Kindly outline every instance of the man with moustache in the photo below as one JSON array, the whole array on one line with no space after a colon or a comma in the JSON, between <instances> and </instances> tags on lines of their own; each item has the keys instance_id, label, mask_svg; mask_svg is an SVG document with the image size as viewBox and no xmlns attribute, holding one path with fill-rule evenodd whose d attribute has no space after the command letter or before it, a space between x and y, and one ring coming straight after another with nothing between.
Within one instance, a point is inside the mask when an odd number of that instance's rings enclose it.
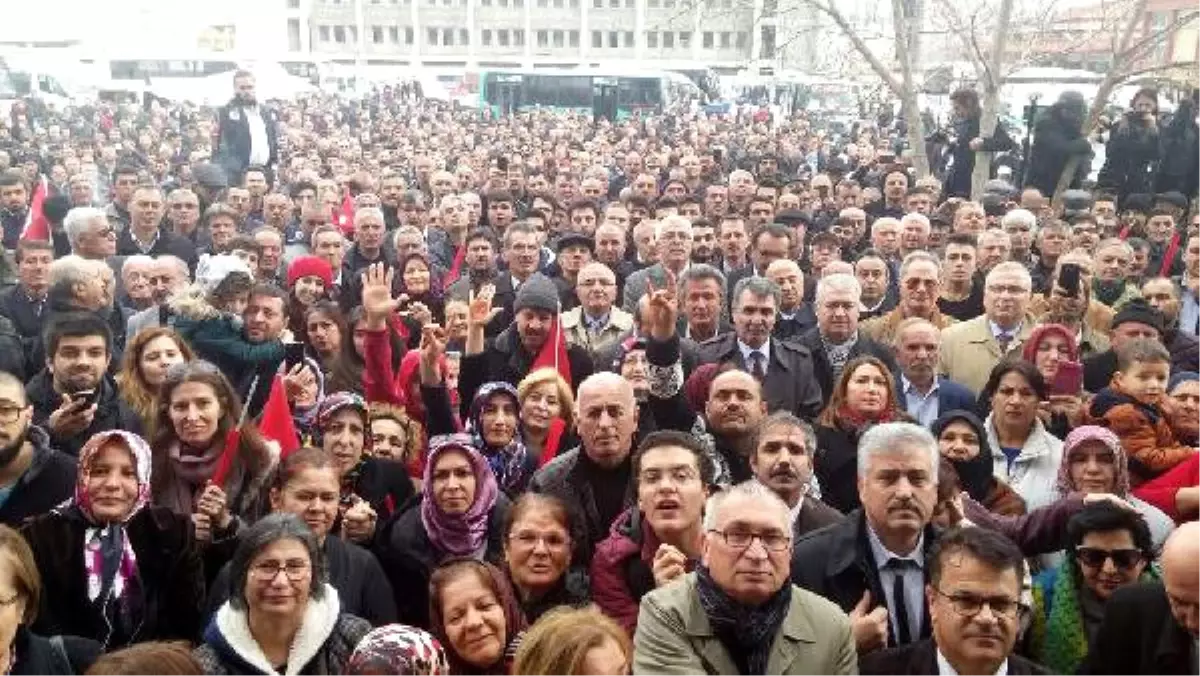
<instances>
[{"instance_id":1,"label":"man with moustache","mask_svg":"<svg viewBox=\"0 0 1200 676\"><path fill-rule=\"evenodd\" d=\"M27 398L23 383L11 374L0 371L0 491L5 497L0 506L0 523L13 527L19 526L26 518L47 512L71 496L75 485L76 463L74 458L52 448L46 431L32 423L33 409Z\"/></svg>"},{"instance_id":2,"label":"man with moustache","mask_svg":"<svg viewBox=\"0 0 1200 676\"><path fill-rule=\"evenodd\" d=\"M218 112L219 125L218 140L214 153L217 163L224 168L230 179L230 184L240 184L242 175L249 166L263 167L269 184L273 179L273 167L278 162L277 115L274 111L258 104L255 93L255 78L248 70L238 70L234 75L235 97Z\"/></svg>"},{"instance_id":3,"label":"man with moustache","mask_svg":"<svg viewBox=\"0 0 1200 676\"><path fill-rule=\"evenodd\" d=\"M843 514L819 500L819 489L813 470L813 457L817 450L815 433L812 426L787 412L781 411L770 414L757 425L755 447L750 456L750 466L756 481L770 489L786 503L791 512L793 537L797 539L804 535L841 521Z\"/></svg>"}]
</instances>

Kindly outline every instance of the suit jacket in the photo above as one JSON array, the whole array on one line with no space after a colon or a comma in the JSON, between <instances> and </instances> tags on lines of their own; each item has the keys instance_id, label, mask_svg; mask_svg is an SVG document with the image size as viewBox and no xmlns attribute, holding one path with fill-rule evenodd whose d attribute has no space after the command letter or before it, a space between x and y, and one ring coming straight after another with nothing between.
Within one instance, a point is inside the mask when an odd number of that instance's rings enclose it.
<instances>
[{"instance_id":1,"label":"suit jacket","mask_svg":"<svg viewBox=\"0 0 1200 676\"><path fill-rule=\"evenodd\" d=\"M944 377L938 377L938 384L937 401L938 405L936 415L940 416L947 412L957 410L976 411L977 395L961 384ZM907 410L907 401L902 380L900 374L896 374L895 385L899 407L915 417L915 412Z\"/></svg>"},{"instance_id":2,"label":"suit jacket","mask_svg":"<svg viewBox=\"0 0 1200 676\"><path fill-rule=\"evenodd\" d=\"M808 348L799 343L781 340L771 340L769 357L766 376L763 382L763 394L769 410L786 410L804 419L811 420L817 417L822 407L822 390L815 376L814 356ZM749 365L744 362L735 334L729 333L706 341L699 346L701 363L731 362L741 369L749 371Z\"/></svg>"},{"instance_id":3,"label":"suit jacket","mask_svg":"<svg viewBox=\"0 0 1200 676\"><path fill-rule=\"evenodd\" d=\"M1129 673L1158 674L1195 674L1197 669L1192 652L1193 640L1171 615L1169 603L1162 583L1157 581L1136 584L1120 588L1109 599L1105 608L1105 615L1090 647L1090 651L1079 670L1080 674L1125 674Z\"/></svg>"},{"instance_id":4,"label":"suit jacket","mask_svg":"<svg viewBox=\"0 0 1200 676\"><path fill-rule=\"evenodd\" d=\"M171 255L182 259L193 272L197 264L198 254L196 245L189 239L160 228L158 237L146 255L154 257L162 255ZM135 242L130 228L127 228L118 234L117 247L117 255L122 256L139 255L144 253L140 246Z\"/></svg>"},{"instance_id":5,"label":"suit jacket","mask_svg":"<svg viewBox=\"0 0 1200 676\"><path fill-rule=\"evenodd\" d=\"M836 509L811 496L805 496L800 511L793 524L793 538L797 540L809 533L841 521L845 516Z\"/></svg>"},{"instance_id":6,"label":"suit jacket","mask_svg":"<svg viewBox=\"0 0 1200 676\"><path fill-rule=\"evenodd\" d=\"M235 98L218 110L219 124L217 145L214 155L218 163L229 173L231 182L241 175L249 165L251 149L251 138L247 116L249 110ZM278 163L277 112L260 103L256 108L265 123L269 150L268 170Z\"/></svg>"},{"instance_id":7,"label":"suit jacket","mask_svg":"<svg viewBox=\"0 0 1200 676\"><path fill-rule=\"evenodd\" d=\"M974 319L952 325L943 331L940 355L940 372L971 390L977 392L982 391L992 370L1003 359L999 344L992 334L988 317L983 315ZM1035 322L1028 315L1022 323L1020 330L1008 348L1008 355L1020 355L1023 343L1027 340Z\"/></svg>"},{"instance_id":8,"label":"suit jacket","mask_svg":"<svg viewBox=\"0 0 1200 676\"><path fill-rule=\"evenodd\" d=\"M775 327L772 334L774 338L797 340L806 333L817 325L817 319L811 302L804 301L791 319L786 319L777 314Z\"/></svg>"},{"instance_id":9,"label":"suit jacket","mask_svg":"<svg viewBox=\"0 0 1200 676\"><path fill-rule=\"evenodd\" d=\"M829 361L820 336L819 328L814 327L802 336L798 342L808 348L812 356L814 372L824 397L824 401L828 402L836 385L834 381L833 368ZM885 346L871 339L860 330L856 344L851 348L849 361L866 354L882 360L892 374L898 373L898 369L891 350Z\"/></svg>"},{"instance_id":10,"label":"suit jacket","mask_svg":"<svg viewBox=\"0 0 1200 676\"><path fill-rule=\"evenodd\" d=\"M583 318L583 308L579 307L561 313L561 326L569 345L577 345L588 351L594 358L614 345L634 328L633 316L614 306L610 310L608 322L598 335L591 335Z\"/></svg>"},{"instance_id":11,"label":"suit jacket","mask_svg":"<svg viewBox=\"0 0 1200 676\"><path fill-rule=\"evenodd\" d=\"M859 657L859 672L864 675L879 674L922 675L939 676L940 672L937 660L937 647L933 638L901 646L872 652ZM1008 656L1007 673L1013 676L1031 676L1051 673L1047 668L1014 654Z\"/></svg>"},{"instance_id":12,"label":"suit jacket","mask_svg":"<svg viewBox=\"0 0 1200 676\"><path fill-rule=\"evenodd\" d=\"M886 313L876 317L860 320L860 331L875 341L887 346L891 346L895 338L895 331L906 318L900 308L895 308ZM935 308L931 322L940 330L957 323L956 319L939 311Z\"/></svg>"},{"instance_id":13,"label":"suit jacket","mask_svg":"<svg viewBox=\"0 0 1200 676\"><path fill-rule=\"evenodd\" d=\"M19 284L3 290L0 294L0 314L9 319L20 336L24 339L32 339L40 342L42 338L42 331L44 327L43 316L49 311L44 298L40 308L33 302L25 291L24 287Z\"/></svg>"},{"instance_id":14,"label":"suit jacket","mask_svg":"<svg viewBox=\"0 0 1200 676\"><path fill-rule=\"evenodd\" d=\"M739 669L723 643L716 634L699 600L695 572L683 577L642 597L634 643L633 674L739 674ZM802 589L792 588L790 607L777 635L773 638L766 674L850 674L855 672L857 655L848 617L830 602Z\"/></svg>"}]
</instances>

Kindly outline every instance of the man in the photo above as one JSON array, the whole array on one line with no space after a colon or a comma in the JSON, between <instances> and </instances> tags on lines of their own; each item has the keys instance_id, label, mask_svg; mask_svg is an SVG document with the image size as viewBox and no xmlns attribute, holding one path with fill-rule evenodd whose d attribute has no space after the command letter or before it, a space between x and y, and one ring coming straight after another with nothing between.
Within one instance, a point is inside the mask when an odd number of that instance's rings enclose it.
<instances>
[{"instance_id":1,"label":"man","mask_svg":"<svg viewBox=\"0 0 1200 676\"><path fill-rule=\"evenodd\" d=\"M1151 243L1147 266L1148 275L1174 276L1180 274L1183 268L1179 244L1181 237L1176 226L1176 219L1172 211L1156 207L1151 213L1146 223L1147 240Z\"/></svg>"},{"instance_id":2,"label":"man","mask_svg":"<svg viewBox=\"0 0 1200 676\"><path fill-rule=\"evenodd\" d=\"M129 205L134 191L139 181L139 171L136 167L129 165L119 165L112 171L112 200L104 209L105 217L119 230L127 229L131 220Z\"/></svg>"},{"instance_id":3,"label":"man","mask_svg":"<svg viewBox=\"0 0 1200 676\"><path fill-rule=\"evenodd\" d=\"M1010 354L1019 354L1022 345L1031 331L1033 322L1026 319L1031 296L1030 272L1018 263L1009 261L997 265L987 276L984 287L984 315L950 326L942 332L941 366L940 372L973 391L981 392L994 366Z\"/></svg>"},{"instance_id":4,"label":"man","mask_svg":"<svg viewBox=\"0 0 1200 676\"><path fill-rule=\"evenodd\" d=\"M622 512L633 504L631 451L638 426L638 408L632 385L617 373L599 372L581 380L574 410L580 445L557 456L534 474L529 485L529 492L548 494L563 500L580 518L575 521L572 536L582 563L590 562L594 547L609 534L611 525Z\"/></svg>"},{"instance_id":5,"label":"man","mask_svg":"<svg viewBox=\"0 0 1200 676\"><path fill-rule=\"evenodd\" d=\"M824 277L818 282L815 303L817 326L802 336L798 343L806 347L812 356L813 370L821 392L831 396L846 364L860 355L870 355L879 358L894 373L895 363L889 349L866 336L859 328L859 321L861 302L861 287L857 279L850 275L839 273ZM815 417L801 415L807 419Z\"/></svg>"},{"instance_id":6,"label":"man","mask_svg":"<svg viewBox=\"0 0 1200 676\"><path fill-rule=\"evenodd\" d=\"M191 268L196 264L197 250L195 244L184 236L173 233L161 227L163 216L163 200L162 193L156 186L140 186L134 190L130 203L130 224L119 235L117 241L117 255L130 256L137 254L149 256L172 255L185 260Z\"/></svg>"},{"instance_id":7,"label":"man","mask_svg":"<svg viewBox=\"0 0 1200 676\"><path fill-rule=\"evenodd\" d=\"M680 314L680 332L683 337L696 342L706 341L728 332L730 327L724 316L726 279L716 268L703 264L693 264L686 269L679 278Z\"/></svg>"},{"instance_id":8,"label":"man","mask_svg":"<svg viewBox=\"0 0 1200 676\"><path fill-rule=\"evenodd\" d=\"M728 182L729 186L729 209L742 213L748 213L749 204L756 194L757 186L753 174L745 170L736 170L730 173Z\"/></svg>"},{"instance_id":9,"label":"man","mask_svg":"<svg viewBox=\"0 0 1200 676\"><path fill-rule=\"evenodd\" d=\"M469 233L465 242L466 250L463 262L463 269L458 279L447 288L447 297L464 302L469 300L471 292L479 293L484 284L496 283L498 275L496 259L496 247L492 232L486 228L478 228ZM397 260L402 260L415 253L421 253L424 247L424 240L420 238L419 232L410 226L403 226L396 232L396 242Z\"/></svg>"},{"instance_id":10,"label":"man","mask_svg":"<svg viewBox=\"0 0 1200 676\"><path fill-rule=\"evenodd\" d=\"M199 231L197 227L200 220L200 206L199 199L193 191L185 188L178 188L171 191L167 196L167 212L165 217L164 228L179 236L187 239L194 245L204 244L198 240ZM268 207L264 207L264 211L267 216L271 216L270 202L268 197ZM279 195L282 200L287 201L286 196ZM286 224L281 224L279 228L281 232Z\"/></svg>"},{"instance_id":11,"label":"man","mask_svg":"<svg viewBox=\"0 0 1200 676\"><path fill-rule=\"evenodd\" d=\"M907 255L899 267L899 301L896 308L881 316L868 319L862 322L862 331L873 340L886 345L892 343L898 326L906 319L917 317L925 319L941 329L955 323L955 319L941 313L938 307L942 282L942 266L936 257L924 251L917 251Z\"/></svg>"},{"instance_id":12,"label":"man","mask_svg":"<svg viewBox=\"0 0 1200 676\"><path fill-rule=\"evenodd\" d=\"M75 459L51 447L49 437L44 429L33 424L34 413L23 385L17 377L6 372L0 372L0 491L6 496L0 507L0 522L16 529L28 518L47 513L72 495L77 471Z\"/></svg>"},{"instance_id":13,"label":"man","mask_svg":"<svg viewBox=\"0 0 1200 676\"><path fill-rule=\"evenodd\" d=\"M1034 284L1034 291L1039 294L1048 291L1050 280L1054 274L1059 258L1068 252L1070 227L1060 221L1052 221L1040 227L1036 237L1038 245L1038 261L1031 271Z\"/></svg>"},{"instance_id":14,"label":"man","mask_svg":"<svg viewBox=\"0 0 1200 676\"><path fill-rule=\"evenodd\" d=\"M859 282L862 293L860 316L863 321L877 318L891 312L896 307L896 299L892 291L893 283L891 266L876 249L866 249L854 264L854 275Z\"/></svg>"},{"instance_id":15,"label":"man","mask_svg":"<svg viewBox=\"0 0 1200 676\"><path fill-rule=\"evenodd\" d=\"M828 232L818 232L810 239L809 266L809 276L818 280L824 276L824 267L833 262L841 260L842 251L838 239Z\"/></svg>"},{"instance_id":16,"label":"man","mask_svg":"<svg viewBox=\"0 0 1200 676\"><path fill-rule=\"evenodd\" d=\"M236 210L224 203L215 203L204 211L203 222L209 236L210 242L208 253L218 254L230 252L229 246L239 231L239 217ZM329 221L331 215L318 207L310 207L305 213L302 222L305 233L311 233ZM302 253L307 254L311 249L311 238L306 236L302 246Z\"/></svg>"},{"instance_id":17,"label":"man","mask_svg":"<svg viewBox=\"0 0 1200 676\"><path fill-rule=\"evenodd\" d=\"M899 255L901 244L901 222L894 218L884 217L874 221L871 227L871 244L887 261L896 260Z\"/></svg>"},{"instance_id":18,"label":"man","mask_svg":"<svg viewBox=\"0 0 1200 676\"><path fill-rule=\"evenodd\" d=\"M787 259L773 261L767 268L765 277L780 287L780 304L772 337L780 339L797 339L817 324L817 319L811 303L804 300L805 278L803 272L795 261Z\"/></svg>"},{"instance_id":19,"label":"man","mask_svg":"<svg viewBox=\"0 0 1200 676\"><path fill-rule=\"evenodd\" d=\"M232 184L239 183L243 172L251 165L264 168L268 175L273 174L273 169L278 160L277 113L258 104L255 94L255 78L249 71L239 70L234 75L235 97L218 111L219 125L217 144L214 150L214 158L226 171Z\"/></svg>"},{"instance_id":20,"label":"man","mask_svg":"<svg viewBox=\"0 0 1200 676\"><path fill-rule=\"evenodd\" d=\"M1179 323L1181 330L1193 336L1200 335L1200 237L1193 236L1188 240L1183 257L1184 265L1184 271L1180 276L1172 278L1180 292L1181 300Z\"/></svg>"},{"instance_id":21,"label":"man","mask_svg":"<svg viewBox=\"0 0 1200 676\"><path fill-rule=\"evenodd\" d=\"M122 307L133 313L146 309L153 302L150 280L153 273L154 259L145 255L137 254L126 257L121 270L121 276L123 291L118 300Z\"/></svg>"},{"instance_id":22,"label":"man","mask_svg":"<svg viewBox=\"0 0 1200 676\"><path fill-rule=\"evenodd\" d=\"M1046 674L1050 671L1012 653L1020 631L1023 604L1021 600L1025 565L1022 553L1013 542L996 532L972 525L942 533L929 555L928 566L929 578L924 589L924 599L928 608L932 634L928 639L863 656L859 663L862 674L1012 674Z\"/></svg>"},{"instance_id":23,"label":"man","mask_svg":"<svg viewBox=\"0 0 1200 676\"><path fill-rule=\"evenodd\" d=\"M749 263L748 256L749 240L744 219L736 214L727 214L722 216L718 224L717 235L721 259L719 269L727 276L746 267Z\"/></svg>"},{"instance_id":24,"label":"man","mask_svg":"<svg viewBox=\"0 0 1200 676\"><path fill-rule=\"evenodd\" d=\"M692 230L690 222L685 218L678 216L669 216L658 223L656 234L656 241L658 253L658 262L651 266L633 273L626 281L622 305L622 309L630 313L635 311L638 299L647 293L650 282L658 289L666 282L669 270L677 279L690 264L692 244Z\"/></svg>"},{"instance_id":25,"label":"man","mask_svg":"<svg viewBox=\"0 0 1200 676\"><path fill-rule=\"evenodd\" d=\"M1117 238L1111 238L1102 241L1094 248L1094 273L1092 280L1092 294L1095 299L1114 310L1119 310L1127 301L1140 296L1137 282L1129 280L1128 276L1133 256L1133 249L1127 241Z\"/></svg>"},{"instance_id":26,"label":"man","mask_svg":"<svg viewBox=\"0 0 1200 676\"><path fill-rule=\"evenodd\" d=\"M561 310L567 310L576 308L579 301L576 286L579 272L583 266L592 261L594 254L594 243L591 237L580 233L569 231L559 236L555 243L555 262L551 267L550 275L559 291Z\"/></svg>"},{"instance_id":27,"label":"man","mask_svg":"<svg viewBox=\"0 0 1200 676\"><path fill-rule=\"evenodd\" d=\"M639 601L646 594L684 576L700 558L704 538L702 515L713 477L713 469L705 448L695 436L674 430L655 431L646 436L632 456L632 473L637 499L636 505L617 518L607 538L600 542L591 561L590 591L597 607L631 634L637 626Z\"/></svg>"},{"instance_id":28,"label":"man","mask_svg":"<svg viewBox=\"0 0 1200 676\"><path fill-rule=\"evenodd\" d=\"M749 226L754 230L771 223L774 217L774 200L769 198L756 196L750 201L747 213L748 215L747 221Z\"/></svg>"},{"instance_id":29,"label":"man","mask_svg":"<svg viewBox=\"0 0 1200 676\"><path fill-rule=\"evenodd\" d=\"M283 240L282 232L268 225L264 225L255 230L252 235L255 242L260 248L257 270L255 272L255 280L272 283L281 286L286 286L286 278L282 268Z\"/></svg>"},{"instance_id":30,"label":"man","mask_svg":"<svg viewBox=\"0 0 1200 676\"><path fill-rule=\"evenodd\" d=\"M1193 521L1182 525L1167 538L1159 559L1162 570L1162 582L1145 582L1122 587L1113 593L1105 605L1103 618L1090 645L1090 651L1079 673L1102 674L1148 673L1161 674L1191 674L1197 671L1196 647L1200 634L1200 523Z\"/></svg>"},{"instance_id":31,"label":"man","mask_svg":"<svg viewBox=\"0 0 1200 676\"><path fill-rule=\"evenodd\" d=\"M698 218L692 221L693 233L693 246L691 259L693 263L717 264L716 235L712 222L702 218Z\"/></svg>"},{"instance_id":32,"label":"man","mask_svg":"<svg viewBox=\"0 0 1200 676\"><path fill-rule=\"evenodd\" d=\"M135 314L128 319L125 335L127 345L141 331L148 328L167 325L172 313L167 303L170 296L187 286L190 281L190 274L186 263L173 256L161 256L154 260L150 273L150 282L152 305L144 310Z\"/></svg>"},{"instance_id":33,"label":"man","mask_svg":"<svg viewBox=\"0 0 1200 676\"><path fill-rule=\"evenodd\" d=\"M54 259L53 245L48 241L24 239L18 242L15 254L18 283L0 293L0 315L8 319L27 347L33 342L40 342L47 294L49 287L49 269Z\"/></svg>"},{"instance_id":34,"label":"man","mask_svg":"<svg viewBox=\"0 0 1200 676\"><path fill-rule=\"evenodd\" d=\"M465 353L461 364L460 387L463 391L473 391L484 383L495 381L507 382L515 386L531 370L531 366L548 342L554 338L551 333L555 326L559 309L558 291L552 280L539 273L532 276L517 289L513 305L515 317L511 324L494 338L484 340L485 323L473 321L469 323ZM582 382L593 370L592 360L587 350L577 345L570 345L566 349L572 383ZM498 315L500 310L493 308L492 315Z\"/></svg>"},{"instance_id":35,"label":"man","mask_svg":"<svg viewBox=\"0 0 1200 676\"><path fill-rule=\"evenodd\" d=\"M1000 228L1009 235L1010 241L1009 259L1022 264L1028 268L1034 266L1034 257L1032 250L1033 234L1037 224L1036 217L1032 212L1024 209L1013 209L1005 214L1000 221Z\"/></svg>"},{"instance_id":36,"label":"man","mask_svg":"<svg viewBox=\"0 0 1200 676\"><path fill-rule=\"evenodd\" d=\"M1007 260L1011 250L1011 241L1006 232L998 229L987 229L977 235L977 275L984 278L995 266Z\"/></svg>"},{"instance_id":37,"label":"man","mask_svg":"<svg viewBox=\"0 0 1200 676\"><path fill-rule=\"evenodd\" d=\"M754 433L767 413L767 406L763 399L762 383L749 373L734 368L718 373L712 380L703 413L706 428L713 438L720 468L719 473L727 482L735 484L754 478L749 460L754 450Z\"/></svg>"},{"instance_id":38,"label":"man","mask_svg":"<svg viewBox=\"0 0 1200 676\"><path fill-rule=\"evenodd\" d=\"M493 296L493 308L500 308L500 313L486 326L486 336L490 338L498 335L512 324L515 311L513 307L517 291L538 269L540 258L539 234L533 226L526 222L517 222L505 232L501 256L507 271L498 272L494 279L495 292ZM484 256L478 235L473 241L476 248L476 273L482 277L482 264L477 262ZM454 289L452 297L466 301L469 295L461 285ZM471 284L482 283L472 279Z\"/></svg>"},{"instance_id":39,"label":"man","mask_svg":"<svg viewBox=\"0 0 1200 676\"><path fill-rule=\"evenodd\" d=\"M888 166L883 178L883 198L866 206L865 211L874 218L888 217L897 219L904 215L904 201L909 188L909 177L903 166L897 165Z\"/></svg>"},{"instance_id":40,"label":"man","mask_svg":"<svg viewBox=\"0 0 1200 676\"><path fill-rule=\"evenodd\" d=\"M813 458L817 450L817 442L812 426L784 410L769 415L758 424L754 449L750 456L750 466L756 481L770 489L790 508L793 537L797 539L806 534L841 521L843 515L820 500L814 493Z\"/></svg>"},{"instance_id":41,"label":"man","mask_svg":"<svg viewBox=\"0 0 1200 676\"><path fill-rule=\"evenodd\" d=\"M1189 371L1195 369L1200 361L1200 346L1195 336L1181 331L1179 325L1180 303L1178 287L1169 279L1164 277L1157 277L1146 280L1141 287L1141 294L1148 304L1160 312L1164 318L1164 329L1161 340L1171 354L1172 368L1174 372Z\"/></svg>"},{"instance_id":42,"label":"man","mask_svg":"<svg viewBox=\"0 0 1200 676\"><path fill-rule=\"evenodd\" d=\"M760 381L767 410L789 411L809 420L818 416L822 405L822 390L813 376L814 366L812 354L798 343L771 339L780 300L780 290L774 283L760 277L747 277L735 286L733 309L734 332L722 335L701 345L700 353L703 363L731 362Z\"/></svg>"},{"instance_id":43,"label":"man","mask_svg":"<svg viewBox=\"0 0 1200 676\"><path fill-rule=\"evenodd\" d=\"M930 238L932 227L927 215L919 212L909 212L900 221L900 235L899 258L902 260L914 251L928 251L930 246Z\"/></svg>"},{"instance_id":44,"label":"man","mask_svg":"<svg viewBox=\"0 0 1200 676\"><path fill-rule=\"evenodd\" d=\"M312 254L328 262L333 274L332 287L326 291L330 298L342 304L345 311L347 312L361 300L346 291L350 287L350 278L344 266L345 254L345 239L338 227L331 225L322 225L313 232L311 240L312 244Z\"/></svg>"},{"instance_id":45,"label":"man","mask_svg":"<svg viewBox=\"0 0 1200 676\"><path fill-rule=\"evenodd\" d=\"M1117 370L1117 352L1132 341L1138 339L1145 339L1162 342L1165 326L1165 319L1161 312L1151 306L1141 299L1137 299L1126 304L1124 308L1114 316L1110 338L1110 349L1083 359L1084 381L1084 388L1087 392L1096 393L1109 385L1113 375ZM1173 371L1177 368L1172 361Z\"/></svg>"},{"instance_id":46,"label":"man","mask_svg":"<svg viewBox=\"0 0 1200 676\"><path fill-rule=\"evenodd\" d=\"M390 262L385 252L384 241L386 233L383 213L381 209L373 208L362 208L354 211L354 242L345 255L345 261L342 266L344 277L351 281L356 279L365 268L374 263L381 262L386 264Z\"/></svg>"},{"instance_id":47,"label":"man","mask_svg":"<svg viewBox=\"0 0 1200 676\"><path fill-rule=\"evenodd\" d=\"M794 674L807 673L848 674L856 671L854 642L847 617L825 599L790 584L791 521L788 507L769 490L750 482L717 495L709 505L701 566L678 582L651 592L643 598L634 640L633 672L637 674L690 673L753 674Z\"/></svg>"},{"instance_id":48,"label":"man","mask_svg":"<svg viewBox=\"0 0 1200 676\"><path fill-rule=\"evenodd\" d=\"M1073 249L1077 248L1085 250L1093 254L1096 246L1100 240L1099 227L1093 216L1086 212L1069 219L1070 227L1070 244Z\"/></svg>"},{"instance_id":49,"label":"man","mask_svg":"<svg viewBox=\"0 0 1200 676\"><path fill-rule=\"evenodd\" d=\"M102 210L92 207L77 207L69 211L64 221L64 225L73 253L87 259L104 261L116 254L117 231L109 224L108 218Z\"/></svg>"},{"instance_id":50,"label":"man","mask_svg":"<svg viewBox=\"0 0 1200 676\"><path fill-rule=\"evenodd\" d=\"M965 233L978 236L986 227L986 214L981 204L974 202L967 201L960 204L954 213L952 231L956 233Z\"/></svg>"},{"instance_id":51,"label":"man","mask_svg":"<svg viewBox=\"0 0 1200 676\"><path fill-rule=\"evenodd\" d=\"M727 278L727 288L733 288L744 278L752 276L764 277L768 266L775 261L787 259L793 246L794 231L784 225L772 223L758 226L753 232L750 242L750 265L729 274Z\"/></svg>"},{"instance_id":52,"label":"man","mask_svg":"<svg viewBox=\"0 0 1200 676\"><path fill-rule=\"evenodd\" d=\"M927 429L910 423L883 423L870 428L860 437L857 454L857 489L862 508L851 513L837 525L809 534L795 543L792 561L792 582L836 603L850 617L859 656L887 646L905 645L929 636L931 629L924 593L926 571L935 537L930 521L935 503L939 455L938 444Z\"/></svg>"},{"instance_id":53,"label":"man","mask_svg":"<svg viewBox=\"0 0 1200 676\"><path fill-rule=\"evenodd\" d=\"M503 236L508 227L516 221L516 203L512 194L506 191L495 191L488 194L487 199L487 223L499 236Z\"/></svg>"},{"instance_id":54,"label":"man","mask_svg":"<svg viewBox=\"0 0 1200 676\"><path fill-rule=\"evenodd\" d=\"M97 432L122 428L122 406L114 379L106 373L113 353L112 333L102 319L90 313L61 313L53 318L46 332L45 351L46 357L45 368L30 381L27 392L34 410L34 423L49 432L51 445L76 457L84 443Z\"/></svg>"},{"instance_id":55,"label":"man","mask_svg":"<svg viewBox=\"0 0 1200 676\"><path fill-rule=\"evenodd\" d=\"M595 360L598 354L610 348L635 327L633 316L614 306L616 298L616 277L611 269L599 262L591 262L583 266L577 275L575 287L579 305L561 315L561 326L569 344L583 347Z\"/></svg>"},{"instance_id":56,"label":"man","mask_svg":"<svg viewBox=\"0 0 1200 676\"><path fill-rule=\"evenodd\" d=\"M1108 350L1110 341L1108 337L1114 313L1111 308L1093 299L1094 262L1085 250L1079 249L1059 257L1057 267L1050 279L1047 295L1034 295L1031 301L1029 311L1036 319L1038 324L1051 323L1062 324L1075 333L1080 354L1085 358ZM1073 265L1079 268L1079 286L1069 289L1063 286L1062 271L1066 265Z\"/></svg>"},{"instance_id":57,"label":"man","mask_svg":"<svg viewBox=\"0 0 1200 676\"><path fill-rule=\"evenodd\" d=\"M897 364L899 368L896 390L902 408L919 423L928 427L943 413L959 409L972 410L975 406L976 397L972 392L960 384L939 376L937 372L939 360L941 336L940 329L927 320L919 317L912 317L901 322L893 337Z\"/></svg>"}]
</instances>

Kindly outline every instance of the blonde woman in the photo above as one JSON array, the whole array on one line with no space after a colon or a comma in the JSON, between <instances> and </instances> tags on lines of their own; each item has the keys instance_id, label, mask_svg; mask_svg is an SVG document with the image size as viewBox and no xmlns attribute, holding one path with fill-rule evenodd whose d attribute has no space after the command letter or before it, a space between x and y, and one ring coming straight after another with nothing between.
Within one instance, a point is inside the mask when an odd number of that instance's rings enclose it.
<instances>
[{"instance_id":1,"label":"blonde woman","mask_svg":"<svg viewBox=\"0 0 1200 676\"><path fill-rule=\"evenodd\" d=\"M573 448L576 444L573 428L574 399L571 388L554 368L539 368L528 375L518 384L517 390L520 409L521 437L529 453L539 457L539 466L546 464L561 451Z\"/></svg>"},{"instance_id":2,"label":"blonde woman","mask_svg":"<svg viewBox=\"0 0 1200 676\"><path fill-rule=\"evenodd\" d=\"M628 636L617 623L594 608L579 609L559 608L547 613L526 631L516 654L512 673L536 676L555 674L579 675L587 674L619 676L629 673L632 655L632 646Z\"/></svg>"}]
</instances>

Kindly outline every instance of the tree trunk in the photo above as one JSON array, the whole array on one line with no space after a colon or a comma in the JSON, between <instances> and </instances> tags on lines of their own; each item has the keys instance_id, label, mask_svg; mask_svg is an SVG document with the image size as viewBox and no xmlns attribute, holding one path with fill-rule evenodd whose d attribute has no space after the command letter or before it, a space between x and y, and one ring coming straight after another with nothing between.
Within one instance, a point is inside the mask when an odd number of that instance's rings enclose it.
<instances>
[{"instance_id":1,"label":"tree trunk","mask_svg":"<svg viewBox=\"0 0 1200 676\"><path fill-rule=\"evenodd\" d=\"M908 140L913 165L920 177L929 175L930 171L929 159L926 153L924 124L920 112L912 58L914 53L919 55L920 39L920 25L914 23L914 18L906 16L903 7L903 0L892 0L893 14L893 25L896 38L897 54L903 76L903 86L901 91L894 92L901 100L901 109L907 124ZM924 0L913 0L915 21L918 21L922 13L920 7Z\"/></svg>"},{"instance_id":2,"label":"tree trunk","mask_svg":"<svg viewBox=\"0 0 1200 676\"><path fill-rule=\"evenodd\" d=\"M1003 73L1003 61L1013 8L1014 0L1003 0L999 12L995 33L995 39L989 61L982 69L985 75L982 79L983 89L981 101L980 138L989 138L994 134L998 120L1000 91L1005 79ZM979 151L975 153L975 160L971 182L971 198L977 201L983 193L983 189L990 177L990 168L993 152Z\"/></svg>"}]
</instances>

